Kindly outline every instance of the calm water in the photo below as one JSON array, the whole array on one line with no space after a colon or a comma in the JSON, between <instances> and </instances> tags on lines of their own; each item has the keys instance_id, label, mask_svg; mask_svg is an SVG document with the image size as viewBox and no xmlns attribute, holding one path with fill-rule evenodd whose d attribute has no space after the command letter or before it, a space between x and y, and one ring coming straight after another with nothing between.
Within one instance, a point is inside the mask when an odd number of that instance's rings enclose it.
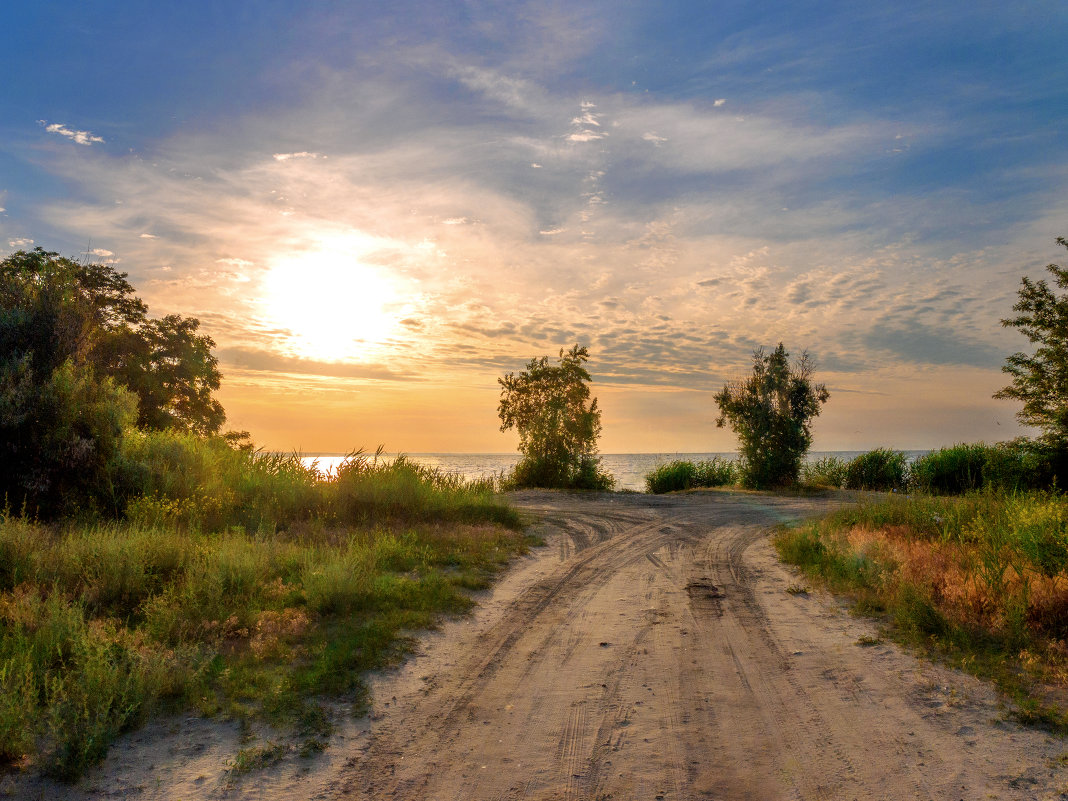
<instances>
[{"instance_id":1,"label":"calm water","mask_svg":"<svg viewBox=\"0 0 1068 801\"><path fill-rule=\"evenodd\" d=\"M644 476L657 465L679 459L695 461L708 459L714 456L730 459L736 458L736 453L715 453L601 454L602 464L616 478L616 489L644 490ZM472 479L500 474L509 470L519 459L519 454L411 453L406 455L410 460ZM344 460L345 456L337 454L320 454L301 457L306 464L315 462L321 472L329 473ZM815 451L808 454L809 461L829 456L835 456L848 460L858 456L862 451ZM910 461L927 451L904 451ZM397 454L383 454L387 458L393 459Z\"/></svg>"}]
</instances>

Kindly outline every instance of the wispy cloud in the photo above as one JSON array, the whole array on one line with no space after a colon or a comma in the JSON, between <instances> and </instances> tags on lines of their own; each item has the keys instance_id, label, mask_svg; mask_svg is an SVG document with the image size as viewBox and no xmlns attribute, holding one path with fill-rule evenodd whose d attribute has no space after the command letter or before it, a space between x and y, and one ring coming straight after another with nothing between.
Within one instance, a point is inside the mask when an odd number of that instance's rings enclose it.
<instances>
[{"instance_id":1,"label":"wispy cloud","mask_svg":"<svg viewBox=\"0 0 1068 801\"><path fill-rule=\"evenodd\" d=\"M87 146L105 143L103 138L85 130L76 130L59 123L49 123L45 120L39 120L38 123L45 127L45 130L50 133L54 133L72 140L76 143Z\"/></svg>"},{"instance_id":2,"label":"wispy cloud","mask_svg":"<svg viewBox=\"0 0 1068 801\"><path fill-rule=\"evenodd\" d=\"M326 158L322 154L314 152L304 151L299 152L283 153L277 153L273 154L273 158L277 161L287 161L291 159L311 159Z\"/></svg>"}]
</instances>

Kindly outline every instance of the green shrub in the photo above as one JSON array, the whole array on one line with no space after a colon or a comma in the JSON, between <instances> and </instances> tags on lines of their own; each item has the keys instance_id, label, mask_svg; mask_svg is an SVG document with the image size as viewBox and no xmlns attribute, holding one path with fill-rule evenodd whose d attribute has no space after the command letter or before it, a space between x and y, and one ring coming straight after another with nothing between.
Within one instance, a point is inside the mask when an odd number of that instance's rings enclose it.
<instances>
[{"instance_id":1,"label":"green shrub","mask_svg":"<svg viewBox=\"0 0 1068 801\"><path fill-rule=\"evenodd\" d=\"M845 487L851 489L876 490L892 490L903 489L906 485L908 469L906 458L903 453L883 448L879 448L859 455L849 462L846 472Z\"/></svg>"},{"instance_id":2,"label":"green shrub","mask_svg":"<svg viewBox=\"0 0 1068 801\"><path fill-rule=\"evenodd\" d=\"M646 491L655 494L705 487L713 487L733 484L736 479L736 469L733 462L719 457L713 457L708 460L695 462L684 460L678 460L658 465L645 476Z\"/></svg>"},{"instance_id":3,"label":"green shrub","mask_svg":"<svg viewBox=\"0 0 1068 801\"><path fill-rule=\"evenodd\" d=\"M985 484L985 468L987 464L989 448L983 443L966 444L962 443L926 454L918 458L911 467L910 483L912 487L924 492L947 494L957 494L982 488Z\"/></svg>"},{"instance_id":4,"label":"green shrub","mask_svg":"<svg viewBox=\"0 0 1068 801\"><path fill-rule=\"evenodd\" d=\"M839 457L829 456L813 461L804 463L801 468L801 479L803 483L812 486L840 488L845 485L848 469L848 462Z\"/></svg>"}]
</instances>

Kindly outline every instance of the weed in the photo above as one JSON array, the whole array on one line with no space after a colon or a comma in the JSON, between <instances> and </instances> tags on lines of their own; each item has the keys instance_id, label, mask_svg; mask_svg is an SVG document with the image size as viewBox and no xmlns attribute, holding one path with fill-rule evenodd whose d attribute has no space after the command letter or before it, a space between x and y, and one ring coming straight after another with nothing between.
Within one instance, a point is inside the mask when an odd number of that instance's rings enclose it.
<instances>
[{"instance_id":1,"label":"weed","mask_svg":"<svg viewBox=\"0 0 1068 801\"><path fill-rule=\"evenodd\" d=\"M250 746L239 751L232 760L227 761L227 773L231 776L243 775L256 770L261 770L276 764L286 757L289 749L285 744L269 742L263 745Z\"/></svg>"},{"instance_id":2,"label":"weed","mask_svg":"<svg viewBox=\"0 0 1068 801\"><path fill-rule=\"evenodd\" d=\"M808 595L810 591L808 587L801 585L795 584L787 587L786 592L792 595Z\"/></svg>"}]
</instances>

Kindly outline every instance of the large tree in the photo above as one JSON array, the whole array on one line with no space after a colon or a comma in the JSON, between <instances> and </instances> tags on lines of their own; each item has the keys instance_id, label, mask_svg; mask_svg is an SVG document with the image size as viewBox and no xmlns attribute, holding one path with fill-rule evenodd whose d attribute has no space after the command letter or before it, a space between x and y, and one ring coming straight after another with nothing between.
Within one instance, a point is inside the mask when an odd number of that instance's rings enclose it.
<instances>
[{"instance_id":1,"label":"large tree","mask_svg":"<svg viewBox=\"0 0 1068 801\"><path fill-rule=\"evenodd\" d=\"M830 397L826 387L813 381L811 361L806 353L792 366L783 344L769 354L761 348L754 354L752 374L746 378L729 382L714 398L720 410L717 426L730 425L740 440L741 474L743 484L757 488L789 485L797 481L802 461L812 441L811 422L820 412L822 405Z\"/></svg>"},{"instance_id":2,"label":"large tree","mask_svg":"<svg viewBox=\"0 0 1068 801\"><path fill-rule=\"evenodd\" d=\"M1000 321L1003 326L1016 328L1023 333L1036 348L1032 354L1017 352L1008 357L1002 369L1012 377L1011 383L993 396L1023 401L1023 407L1016 415L1022 423L1040 429L1046 442L1062 450L1068 447L1068 295L1055 293L1045 280L1032 281L1024 276L1014 309L1017 315ZM1068 289L1068 269L1050 263L1047 268L1058 288ZM1058 236L1057 243L1068 248L1068 240Z\"/></svg>"},{"instance_id":3,"label":"large tree","mask_svg":"<svg viewBox=\"0 0 1068 801\"><path fill-rule=\"evenodd\" d=\"M99 378L109 378L137 395L139 427L170 428L204 434L218 433L225 419L224 410L213 394L220 386L218 363L211 351L215 344L210 337L198 334L199 320L172 315L159 319L148 318L146 305L138 298L126 275L107 265L73 261L38 247L32 251L19 251L0 262L0 347L3 353L28 357L33 371L43 380L68 359L76 369L90 369Z\"/></svg>"},{"instance_id":4,"label":"large tree","mask_svg":"<svg viewBox=\"0 0 1068 801\"><path fill-rule=\"evenodd\" d=\"M592 378L584 366L589 357L588 349L577 344L566 352L561 348L557 364L550 364L548 357L533 358L519 374L509 373L498 381L502 388L499 410L502 432L515 427L520 437L519 449L524 456L512 473L513 481L520 486L603 489L612 487L612 478L601 470L597 452L597 439L601 430L600 413L596 398L591 398L589 384Z\"/></svg>"}]
</instances>

